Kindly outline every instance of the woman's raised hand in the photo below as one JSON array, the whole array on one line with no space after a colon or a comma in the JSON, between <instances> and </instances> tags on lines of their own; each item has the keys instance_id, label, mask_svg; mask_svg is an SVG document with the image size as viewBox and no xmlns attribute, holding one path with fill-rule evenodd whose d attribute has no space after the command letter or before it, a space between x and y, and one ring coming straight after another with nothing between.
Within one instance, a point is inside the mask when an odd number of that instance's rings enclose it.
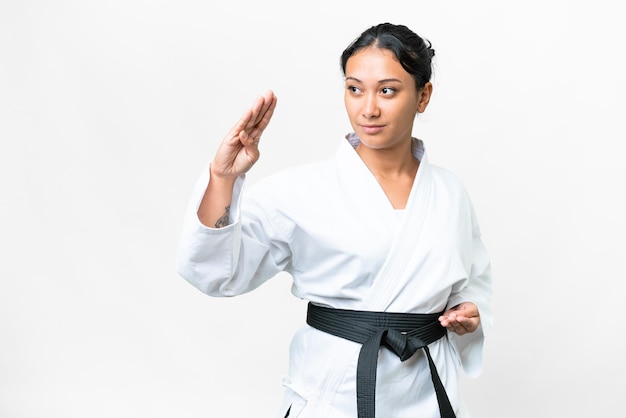
<instances>
[{"instance_id":1,"label":"woman's raised hand","mask_svg":"<svg viewBox=\"0 0 626 418\"><path fill-rule=\"evenodd\" d=\"M241 118L229 132L223 140L211 165L211 177L217 177L225 179L233 179L246 172L255 164L259 157L258 144L262 134L270 121L277 103L277 96L270 90L263 95L257 98L252 107L245 112Z\"/></svg>"}]
</instances>

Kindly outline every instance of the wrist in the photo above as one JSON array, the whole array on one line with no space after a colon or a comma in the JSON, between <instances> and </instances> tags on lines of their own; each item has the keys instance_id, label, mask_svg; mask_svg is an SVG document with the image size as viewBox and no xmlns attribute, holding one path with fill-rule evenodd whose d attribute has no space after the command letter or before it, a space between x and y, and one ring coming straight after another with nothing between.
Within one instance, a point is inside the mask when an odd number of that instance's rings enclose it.
<instances>
[{"instance_id":1,"label":"wrist","mask_svg":"<svg viewBox=\"0 0 626 418\"><path fill-rule=\"evenodd\" d=\"M209 176L210 181L215 181L213 182L228 185L233 185L235 181L238 176L236 175L227 175L218 171L214 170L214 165L212 162L209 167L210 177Z\"/></svg>"}]
</instances>

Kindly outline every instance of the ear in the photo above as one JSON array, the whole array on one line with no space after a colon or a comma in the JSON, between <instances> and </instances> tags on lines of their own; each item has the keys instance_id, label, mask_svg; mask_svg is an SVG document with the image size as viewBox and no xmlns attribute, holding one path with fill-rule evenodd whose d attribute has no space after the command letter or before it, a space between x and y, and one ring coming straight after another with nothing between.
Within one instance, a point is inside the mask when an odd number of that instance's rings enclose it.
<instances>
[{"instance_id":1,"label":"ear","mask_svg":"<svg viewBox=\"0 0 626 418\"><path fill-rule=\"evenodd\" d=\"M418 98L417 113L423 113L426 109L429 103L432 92L433 87L431 82L427 82L424 86L418 93Z\"/></svg>"}]
</instances>

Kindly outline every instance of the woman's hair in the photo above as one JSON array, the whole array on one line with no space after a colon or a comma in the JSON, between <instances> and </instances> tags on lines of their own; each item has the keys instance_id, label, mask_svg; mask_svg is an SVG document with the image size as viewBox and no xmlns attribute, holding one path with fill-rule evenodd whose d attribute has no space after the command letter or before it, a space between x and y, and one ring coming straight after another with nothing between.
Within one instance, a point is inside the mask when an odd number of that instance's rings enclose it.
<instances>
[{"instance_id":1,"label":"woman's hair","mask_svg":"<svg viewBox=\"0 0 626 418\"><path fill-rule=\"evenodd\" d=\"M384 23L369 27L342 52L340 63L342 71L345 77L346 65L349 58L360 50L370 46L377 48L386 49L393 53L405 71L412 75L416 83L416 87L419 91L431 79L432 71L432 59L435 53L430 42L422 38L405 26L388 23Z\"/></svg>"}]
</instances>

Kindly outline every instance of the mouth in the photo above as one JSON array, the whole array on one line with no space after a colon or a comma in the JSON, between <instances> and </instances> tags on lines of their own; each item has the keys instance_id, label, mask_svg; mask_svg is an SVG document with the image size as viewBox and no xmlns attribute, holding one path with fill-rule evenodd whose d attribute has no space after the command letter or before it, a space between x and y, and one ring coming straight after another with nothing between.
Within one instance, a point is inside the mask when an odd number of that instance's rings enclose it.
<instances>
[{"instance_id":1,"label":"mouth","mask_svg":"<svg viewBox=\"0 0 626 418\"><path fill-rule=\"evenodd\" d=\"M371 135L376 134L382 131L384 127L384 125L360 125L362 130L367 134Z\"/></svg>"}]
</instances>

